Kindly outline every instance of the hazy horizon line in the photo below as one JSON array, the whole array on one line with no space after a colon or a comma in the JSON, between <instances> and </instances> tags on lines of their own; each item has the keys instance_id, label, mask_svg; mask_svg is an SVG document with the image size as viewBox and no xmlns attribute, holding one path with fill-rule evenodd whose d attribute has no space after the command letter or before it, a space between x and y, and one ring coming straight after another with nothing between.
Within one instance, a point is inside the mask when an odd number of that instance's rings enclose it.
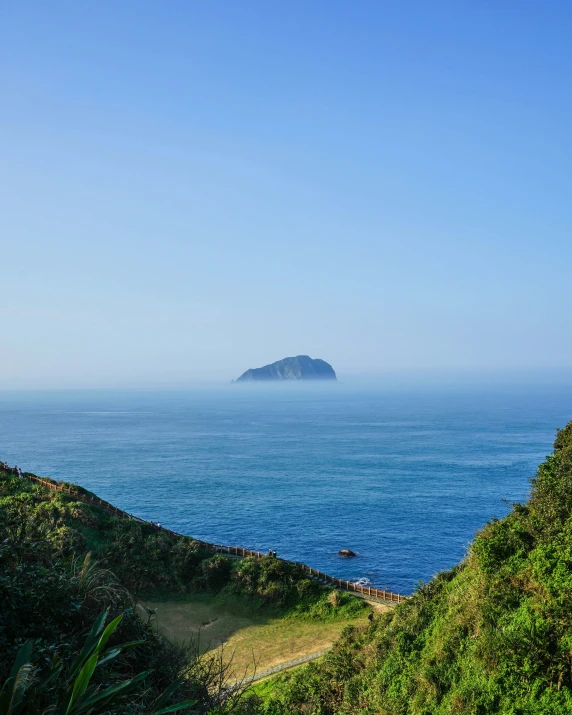
<instances>
[{"instance_id":1,"label":"hazy horizon line","mask_svg":"<svg viewBox=\"0 0 572 715\"><path fill-rule=\"evenodd\" d=\"M460 381L468 386L485 382L513 384L531 380L546 383L572 382L572 367L498 368L386 368L375 371L345 371L337 373L337 381L309 380L266 380L243 382L236 382L236 377L227 379L219 377L208 376L183 379L172 379L162 380L154 379L89 381L68 383L57 381L40 383L0 384L0 392L102 391L170 391L203 388L215 388L234 387L238 389L268 387L298 386L332 388L345 385L371 383L390 387L433 383L445 385L449 383L458 385Z\"/></svg>"}]
</instances>

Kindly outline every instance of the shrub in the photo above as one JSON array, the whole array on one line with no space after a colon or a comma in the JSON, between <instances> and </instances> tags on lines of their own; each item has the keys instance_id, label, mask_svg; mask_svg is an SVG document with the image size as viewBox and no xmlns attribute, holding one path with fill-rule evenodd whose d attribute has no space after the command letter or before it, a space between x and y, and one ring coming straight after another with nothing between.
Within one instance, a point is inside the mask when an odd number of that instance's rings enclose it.
<instances>
[{"instance_id":1,"label":"shrub","mask_svg":"<svg viewBox=\"0 0 572 715\"><path fill-rule=\"evenodd\" d=\"M197 542L187 539L178 539L172 547L171 551L172 567L178 574L182 583L190 582L196 576L199 565L206 556L199 547Z\"/></svg>"},{"instance_id":2,"label":"shrub","mask_svg":"<svg viewBox=\"0 0 572 715\"><path fill-rule=\"evenodd\" d=\"M237 564L234 579L234 588L239 591L264 603L278 607L295 606L305 599L318 596L325 590L318 583L305 578L304 572L294 564L271 557L265 557L258 559L253 557L243 559Z\"/></svg>"},{"instance_id":3,"label":"shrub","mask_svg":"<svg viewBox=\"0 0 572 715\"><path fill-rule=\"evenodd\" d=\"M203 560L200 564L200 574L199 582L200 586L210 591L219 591L229 582L232 565L230 559L219 555L215 555L210 558Z\"/></svg>"},{"instance_id":4,"label":"shrub","mask_svg":"<svg viewBox=\"0 0 572 715\"><path fill-rule=\"evenodd\" d=\"M53 531L51 539L56 547L66 555L70 555L74 553L85 553L86 549L86 543L85 539L79 531L68 526L63 525Z\"/></svg>"},{"instance_id":5,"label":"shrub","mask_svg":"<svg viewBox=\"0 0 572 715\"><path fill-rule=\"evenodd\" d=\"M336 590L332 590L328 596L328 602L330 603L333 608L338 608L340 606L341 602L341 597L340 593Z\"/></svg>"}]
</instances>

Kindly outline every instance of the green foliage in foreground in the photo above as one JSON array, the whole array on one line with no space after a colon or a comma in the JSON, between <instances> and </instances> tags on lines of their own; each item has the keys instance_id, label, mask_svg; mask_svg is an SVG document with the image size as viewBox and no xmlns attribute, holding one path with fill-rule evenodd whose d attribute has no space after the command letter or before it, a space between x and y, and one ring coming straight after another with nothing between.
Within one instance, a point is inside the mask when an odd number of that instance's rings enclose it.
<instances>
[{"instance_id":1,"label":"green foliage in foreground","mask_svg":"<svg viewBox=\"0 0 572 715\"><path fill-rule=\"evenodd\" d=\"M39 534L25 534L14 543L9 530L1 527L0 575L0 715L59 713L155 713L179 690L200 700L198 712L207 712L212 701L202 662L185 650L172 647L159 639L134 614L129 597L108 572L101 570L87 558L81 566L61 560ZM105 628L105 621L110 611L114 617ZM96 617L101 606L107 607ZM191 704L187 700L186 713Z\"/></svg>"},{"instance_id":2,"label":"green foliage in foreground","mask_svg":"<svg viewBox=\"0 0 572 715\"><path fill-rule=\"evenodd\" d=\"M533 482L529 503L515 505L506 519L490 521L476 538L464 562L418 589L412 598L363 629L348 627L332 651L320 661L272 680L272 695L259 709L267 715L290 715L295 712L310 715L355 715L363 713L381 713L389 715L491 715L561 715L572 712L572 422L557 434L554 453L540 466Z\"/></svg>"},{"instance_id":3,"label":"green foliage in foreground","mask_svg":"<svg viewBox=\"0 0 572 715\"><path fill-rule=\"evenodd\" d=\"M223 713L230 712L241 696L241 691L229 691L225 683L226 671L220 662L199 655L193 647L179 648L166 643L135 615L133 600L110 571L101 568L87 556L81 562L72 555L65 556L48 537L49 528L21 503L0 514L0 714L33 713L103 712L120 715L146 715L184 701L196 701L196 705L185 707L184 712L211 713L216 706ZM102 612L112 620L104 631ZM80 694L69 708L74 691Z\"/></svg>"},{"instance_id":4,"label":"green foliage in foreground","mask_svg":"<svg viewBox=\"0 0 572 715\"><path fill-rule=\"evenodd\" d=\"M28 640L19 651L9 676L0 690L0 715L39 715L47 711L53 715L93 715L110 713L119 708L121 713L128 706L123 699L151 675L151 671L144 671L126 680L114 682L106 687L91 684L96 668L112 661L128 649L141 645L145 641L139 641L107 647L109 641L123 618L120 614L106 626L108 608L95 621L79 654L66 665L56 654L46 669L34 669L32 658L32 643ZM197 703L195 699L164 706L184 681L179 678L155 699L147 711L148 715L159 715L186 710Z\"/></svg>"}]
</instances>

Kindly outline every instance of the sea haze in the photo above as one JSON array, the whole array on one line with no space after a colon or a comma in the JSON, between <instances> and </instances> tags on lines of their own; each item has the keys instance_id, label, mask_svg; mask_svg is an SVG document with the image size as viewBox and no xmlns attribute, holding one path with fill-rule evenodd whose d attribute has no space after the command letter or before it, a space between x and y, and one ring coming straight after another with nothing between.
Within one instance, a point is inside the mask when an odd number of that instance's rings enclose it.
<instances>
[{"instance_id":1,"label":"sea haze","mask_svg":"<svg viewBox=\"0 0 572 715\"><path fill-rule=\"evenodd\" d=\"M224 388L166 392L0 392L0 458L35 473L79 483L123 509L200 539L262 550L276 549L279 556L300 561L343 579L368 579L372 584L403 593L410 593L417 583L458 562L475 533L488 519L505 515L511 502L525 499L537 464L550 452L555 430L572 418L572 390L552 386L390 389L378 386L340 384L326 385L230 385ZM359 555L351 561L338 558L337 550L349 547Z\"/></svg>"}]
</instances>

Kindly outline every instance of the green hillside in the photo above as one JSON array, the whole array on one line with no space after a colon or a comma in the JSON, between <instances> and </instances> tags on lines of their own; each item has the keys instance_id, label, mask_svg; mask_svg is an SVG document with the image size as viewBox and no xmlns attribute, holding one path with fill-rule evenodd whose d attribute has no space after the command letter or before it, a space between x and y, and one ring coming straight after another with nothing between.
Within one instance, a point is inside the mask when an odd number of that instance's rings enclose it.
<instances>
[{"instance_id":1,"label":"green hillside","mask_svg":"<svg viewBox=\"0 0 572 715\"><path fill-rule=\"evenodd\" d=\"M224 588L252 599L252 605L295 610L306 609L321 600L327 602L328 589L310 578L296 565L272 557L235 559L212 553L191 537L176 536L147 522L119 518L96 505L87 503L65 492L51 490L40 484L16 477L0 467L0 529L9 521L20 524L27 520L33 523L61 558L82 557L89 552L94 560L112 571L124 587L137 595L159 591L174 593L206 592L218 593ZM62 482L58 484L71 488L80 495L96 496L79 486Z\"/></svg>"},{"instance_id":2,"label":"green hillside","mask_svg":"<svg viewBox=\"0 0 572 715\"><path fill-rule=\"evenodd\" d=\"M559 715L572 712L572 423L557 433L553 454L540 466L532 484L530 500L525 504L515 504L506 518L489 522L475 539L465 560L449 572L444 572L418 590L411 599L362 629L349 629L325 659L272 681L271 695L261 708L265 715L300 713L315 715L378 713L390 715L490 714L517 715Z\"/></svg>"},{"instance_id":3,"label":"green hillside","mask_svg":"<svg viewBox=\"0 0 572 715\"><path fill-rule=\"evenodd\" d=\"M234 559L212 554L192 538L172 535L149 524L112 515L99 506L18 476L0 464L0 715L52 712L56 715L78 713L160 713L161 693L173 683L179 686L164 701L193 699L196 703L183 712L206 713L236 712L242 698L241 688L228 689L226 682L235 677L223 661L203 656L193 643L182 647L169 644L154 632L152 620L138 618L135 598L152 595L167 599L194 595L220 604L228 601L262 620L279 618L312 621L316 624L362 616L365 603L343 593L332 603L331 590L310 579L297 566L271 557ZM89 701L111 687L116 701L69 708L77 677L93 658L100 664L92 671L83 699ZM120 619L104 650L98 654L94 650L106 624L116 618ZM76 485L65 485L82 495L95 496ZM99 622L99 627L89 651L90 630Z\"/></svg>"}]
</instances>

